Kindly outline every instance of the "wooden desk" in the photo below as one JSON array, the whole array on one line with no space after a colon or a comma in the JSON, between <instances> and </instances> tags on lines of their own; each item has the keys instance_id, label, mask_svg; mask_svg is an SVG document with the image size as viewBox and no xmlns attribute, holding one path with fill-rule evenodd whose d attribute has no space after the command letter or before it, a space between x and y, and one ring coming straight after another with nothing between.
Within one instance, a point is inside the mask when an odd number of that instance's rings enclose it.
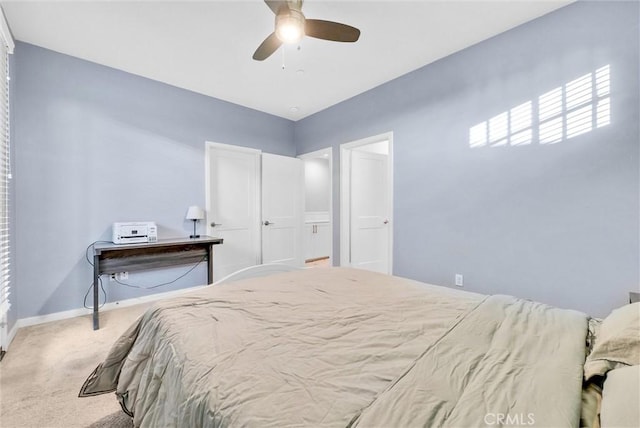
<instances>
[{"instance_id":1,"label":"wooden desk","mask_svg":"<svg viewBox=\"0 0 640 428\"><path fill-rule=\"evenodd\" d=\"M204 260L208 261L207 281L210 285L213 280L213 245L223 244L223 239L206 236L198 238L184 238L159 240L153 243L135 244L114 244L110 243L96 244L94 250L93 307L93 330L99 329L99 277L104 274L114 274L120 272L131 272L180 265L198 263Z\"/></svg>"}]
</instances>

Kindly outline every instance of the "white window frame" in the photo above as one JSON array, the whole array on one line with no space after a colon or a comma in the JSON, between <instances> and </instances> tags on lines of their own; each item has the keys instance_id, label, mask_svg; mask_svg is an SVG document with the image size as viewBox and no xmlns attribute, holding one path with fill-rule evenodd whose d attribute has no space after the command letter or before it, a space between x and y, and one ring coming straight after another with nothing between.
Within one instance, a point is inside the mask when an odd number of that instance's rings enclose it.
<instances>
[{"instance_id":1,"label":"white window frame","mask_svg":"<svg viewBox=\"0 0 640 428\"><path fill-rule=\"evenodd\" d=\"M10 119L9 78L9 55L13 53L15 45L3 11L0 7L0 81L4 83L0 87L0 356L8 346L8 325L7 316L11 306L9 298L10 294L11 249L10 242L10 221L9 208L11 169L10 152Z\"/></svg>"}]
</instances>

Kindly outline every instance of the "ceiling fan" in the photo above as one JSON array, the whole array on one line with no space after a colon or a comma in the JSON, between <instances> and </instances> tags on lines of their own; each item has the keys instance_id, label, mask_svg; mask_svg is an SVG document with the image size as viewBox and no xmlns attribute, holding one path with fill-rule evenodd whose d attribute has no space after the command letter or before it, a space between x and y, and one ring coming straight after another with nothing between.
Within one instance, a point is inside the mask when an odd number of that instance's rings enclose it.
<instances>
[{"instance_id":1,"label":"ceiling fan","mask_svg":"<svg viewBox=\"0 0 640 428\"><path fill-rule=\"evenodd\" d=\"M297 43L305 35L311 37L325 40L341 42L357 42L361 32L357 28L336 22L311 19L306 19L301 10L304 0L264 0L267 5L275 14L275 31L266 38L253 54L253 59L260 61L264 60L274 53L283 43Z\"/></svg>"}]
</instances>

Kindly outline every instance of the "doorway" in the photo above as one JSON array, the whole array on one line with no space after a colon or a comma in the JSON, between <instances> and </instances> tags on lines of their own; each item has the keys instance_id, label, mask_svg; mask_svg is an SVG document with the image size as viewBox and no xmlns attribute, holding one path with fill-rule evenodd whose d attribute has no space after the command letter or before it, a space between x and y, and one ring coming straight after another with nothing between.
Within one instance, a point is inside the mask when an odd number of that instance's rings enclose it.
<instances>
[{"instance_id":1,"label":"doorway","mask_svg":"<svg viewBox=\"0 0 640 428\"><path fill-rule=\"evenodd\" d=\"M393 272L392 256L393 240L393 224L392 220L393 206L393 133L387 133L341 145L340 161L341 211L340 254L341 266L347 266L389 274Z\"/></svg>"},{"instance_id":2,"label":"doorway","mask_svg":"<svg viewBox=\"0 0 640 428\"><path fill-rule=\"evenodd\" d=\"M302 266L302 228L303 224L302 209L303 190L302 181L302 161L296 158L263 153L257 149L207 142L205 147L206 203L207 235L223 238L225 242L214 250L214 279L219 279L244 268L262 263L277 263Z\"/></svg>"},{"instance_id":3,"label":"doorway","mask_svg":"<svg viewBox=\"0 0 640 428\"><path fill-rule=\"evenodd\" d=\"M304 254L305 266L310 267L327 267L333 265L333 213L332 206L333 184L332 147L297 156L304 162L304 191L305 195L304 210L303 249Z\"/></svg>"}]
</instances>

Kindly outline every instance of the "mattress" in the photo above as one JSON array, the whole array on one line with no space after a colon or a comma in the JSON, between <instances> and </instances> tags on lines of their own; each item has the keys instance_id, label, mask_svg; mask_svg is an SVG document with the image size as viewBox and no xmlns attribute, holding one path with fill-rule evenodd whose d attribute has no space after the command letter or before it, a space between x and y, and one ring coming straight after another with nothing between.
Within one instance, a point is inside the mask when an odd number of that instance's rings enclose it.
<instances>
[{"instance_id":1,"label":"mattress","mask_svg":"<svg viewBox=\"0 0 640 428\"><path fill-rule=\"evenodd\" d=\"M585 314L506 296L485 296L371 272L346 268L304 270L211 287L154 305L123 335L81 388L81 397L114 391L124 410L132 415L135 427L306 426L318 427L531 425L538 426L579 426L582 378L588 320Z\"/></svg>"}]
</instances>

